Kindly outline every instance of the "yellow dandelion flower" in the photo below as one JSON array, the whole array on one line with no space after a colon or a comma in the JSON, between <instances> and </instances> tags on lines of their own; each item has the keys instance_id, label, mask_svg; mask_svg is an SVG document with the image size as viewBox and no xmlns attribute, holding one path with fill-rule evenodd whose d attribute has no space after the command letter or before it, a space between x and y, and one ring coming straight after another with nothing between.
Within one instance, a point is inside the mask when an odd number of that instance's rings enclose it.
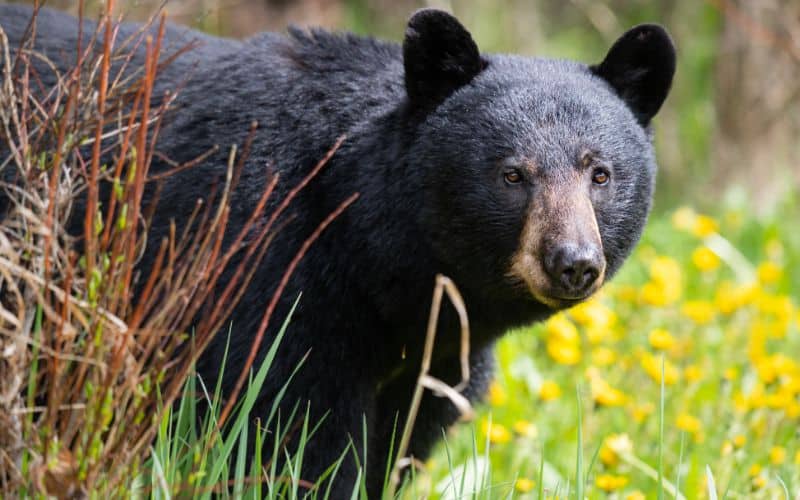
<instances>
[{"instance_id":1,"label":"yellow dandelion flower","mask_svg":"<svg viewBox=\"0 0 800 500\"><path fill-rule=\"evenodd\" d=\"M482 426L483 433L488 436L489 440L492 444L503 444L508 443L511 439L511 434L506 427L501 424L493 422L490 424L488 420L484 420Z\"/></svg>"},{"instance_id":2,"label":"yellow dandelion flower","mask_svg":"<svg viewBox=\"0 0 800 500\"><path fill-rule=\"evenodd\" d=\"M635 490L625 496L625 500L646 500L646 497L644 493L639 490Z\"/></svg>"},{"instance_id":3,"label":"yellow dandelion flower","mask_svg":"<svg viewBox=\"0 0 800 500\"><path fill-rule=\"evenodd\" d=\"M535 486L535 482L533 480L526 478L518 478L515 482L514 486L516 491L523 493L527 493L533 490Z\"/></svg>"},{"instance_id":4,"label":"yellow dandelion flower","mask_svg":"<svg viewBox=\"0 0 800 500\"><path fill-rule=\"evenodd\" d=\"M653 413L655 409L655 404L648 402L638 405L634 406L631 410L631 414L634 420L638 423L642 422Z\"/></svg>"},{"instance_id":5,"label":"yellow dandelion flower","mask_svg":"<svg viewBox=\"0 0 800 500\"><path fill-rule=\"evenodd\" d=\"M734 367L727 367L723 372L723 378L728 381L733 381L737 380L739 375L739 371L738 368Z\"/></svg>"},{"instance_id":6,"label":"yellow dandelion flower","mask_svg":"<svg viewBox=\"0 0 800 500\"><path fill-rule=\"evenodd\" d=\"M722 456L726 456L730 455L733 451L734 447L731 441L729 440L724 440L721 446L721 448L720 452Z\"/></svg>"},{"instance_id":7,"label":"yellow dandelion flower","mask_svg":"<svg viewBox=\"0 0 800 500\"><path fill-rule=\"evenodd\" d=\"M769 285L777 283L783 277L783 268L778 264L771 261L764 261L757 266L757 274L760 284Z\"/></svg>"},{"instance_id":8,"label":"yellow dandelion flower","mask_svg":"<svg viewBox=\"0 0 800 500\"><path fill-rule=\"evenodd\" d=\"M747 441L747 440L746 436L742 434L738 434L732 439L733 445L738 449L744 447Z\"/></svg>"},{"instance_id":9,"label":"yellow dandelion flower","mask_svg":"<svg viewBox=\"0 0 800 500\"><path fill-rule=\"evenodd\" d=\"M660 384L662 377L662 361L660 357L647 353L645 353L642 358L641 364L646 373L656 382ZM664 359L663 365L664 381L664 385L673 385L680 380L680 371L675 365L668 360Z\"/></svg>"},{"instance_id":10,"label":"yellow dandelion flower","mask_svg":"<svg viewBox=\"0 0 800 500\"><path fill-rule=\"evenodd\" d=\"M700 238L704 238L718 232L719 227L717 221L711 217L706 215L698 214L695 219L691 231L694 235Z\"/></svg>"},{"instance_id":11,"label":"yellow dandelion flower","mask_svg":"<svg viewBox=\"0 0 800 500\"><path fill-rule=\"evenodd\" d=\"M694 250L691 256L692 261L699 270L703 272L710 272L715 270L719 267L721 262L719 256L712 250L706 246L700 246Z\"/></svg>"},{"instance_id":12,"label":"yellow dandelion flower","mask_svg":"<svg viewBox=\"0 0 800 500\"><path fill-rule=\"evenodd\" d=\"M488 396L488 401L491 406L502 406L506 404L508 398L505 390L500 383L495 380L490 384Z\"/></svg>"},{"instance_id":13,"label":"yellow dandelion flower","mask_svg":"<svg viewBox=\"0 0 800 500\"><path fill-rule=\"evenodd\" d=\"M539 397L544 401L550 401L559 398L561 395L561 390L558 384L551 380L546 380L542 382L539 391Z\"/></svg>"},{"instance_id":14,"label":"yellow dandelion flower","mask_svg":"<svg viewBox=\"0 0 800 500\"><path fill-rule=\"evenodd\" d=\"M538 430L535 424L531 422L524 420L517 420L512 427L515 433L522 436L530 438L535 438L538 434Z\"/></svg>"},{"instance_id":15,"label":"yellow dandelion flower","mask_svg":"<svg viewBox=\"0 0 800 500\"><path fill-rule=\"evenodd\" d=\"M762 475L760 475L753 478L752 481L753 488L757 490L762 489L766 486L767 482L767 478Z\"/></svg>"},{"instance_id":16,"label":"yellow dandelion flower","mask_svg":"<svg viewBox=\"0 0 800 500\"><path fill-rule=\"evenodd\" d=\"M620 455L630 453L633 451L633 443L627 434L610 434L603 442L599 452L599 456L601 460L606 466L611 467L615 466L619 463Z\"/></svg>"},{"instance_id":17,"label":"yellow dandelion flower","mask_svg":"<svg viewBox=\"0 0 800 500\"><path fill-rule=\"evenodd\" d=\"M769 452L769 456L770 462L774 465L782 465L786 461L787 453L786 449L781 446L773 446Z\"/></svg>"},{"instance_id":18,"label":"yellow dandelion flower","mask_svg":"<svg viewBox=\"0 0 800 500\"><path fill-rule=\"evenodd\" d=\"M754 464L748 469L748 473L750 477L754 477L759 475L761 473L762 469L761 465L759 464Z\"/></svg>"},{"instance_id":19,"label":"yellow dandelion flower","mask_svg":"<svg viewBox=\"0 0 800 500\"><path fill-rule=\"evenodd\" d=\"M615 295L617 300L621 302L628 303L633 303L637 302L639 295L639 291L637 287L630 285L618 285L616 291Z\"/></svg>"},{"instance_id":20,"label":"yellow dandelion flower","mask_svg":"<svg viewBox=\"0 0 800 500\"><path fill-rule=\"evenodd\" d=\"M599 346L592 350L591 356L592 360L592 363L598 366L608 366L616 362L617 358L617 355L615 351L607 347Z\"/></svg>"},{"instance_id":21,"label":"yellow dandelion flower","mask_svg":"<svg viewBox=\"0 0 800 500\"><path fill-rule=\"evenodd\" d=\"M553 316L546 322L545 329L546 337L548 341L558 341L572 343L579 343L580 339L577 328L575 326L564 314L558 314Z\"/></svg>"},{"instance_id":22,"label":"yellow dandelion flower","mask_svg":"<svg viewBox=\"0 0 800 500\"><path fill-rule=\"evenodd\" d=\"M572 366L579 363L581 359L581 352L579 346L563 341L548 341L546 345L547 352L550 357L559 364Z\"/></svg>"},{"instance_id":23,"label":"yellow dandelion flower","mask_svg":"<svg viewBox=\"0 0 800 500\"><path fill-rule=\"evenodd\" d=\"M795 464L800 465L800 450L799 450L795 453L794 462Z\"/></svg>"},{"instance_id":24,"label":"yellow dandelion flower","mask_svg":"<svg viewBox=\"0 0 800 500\"><path fill-rule=\"evenodd\" d=\"M600 300L594 299L577 305L569 310L569 313L576 323L589 328L607 329L613 326L617 321L617 317L613 310L603 304Z\"/></svg>"},{"instance_id":25,"label":"yellow dandelion flower","mask_svg":"<svg viewBox=\"0 0 800 500\"><path fill-rule=\"evenodd\" d=\"M662 328L658 328L651 331L648 336L648 341L653 348L659 350L668 350L675 346L676 342L675 338L671 334L670 332Z\"/></svg>"},{"instance_id":26,"label":"yellow dandelion flower","mask_svg":"<svg viewBox=\"0 0 800 500\"><path fill-rule=\"evenodd\" d=\"M671 223L676 229L688 232L691 231L695 224L695 220L697 216L696 212L692 208L683 206L677 209L673 214L671 218Z\"/></svg>"},{"instance_id":27,"label":"yellow dandelion flower","mask_svg":"<svg viewBox=\"0 0 800 500\"><path fill-rule=\"evenodd\" d=\"M701 423L699 419L687 413L681 413L677 418L676 422L676 426L680 429L684 431L693 434L698 434L701 430Z\"/></svg>"},{"instance_id":28,"label":"yellow dandelion flower","mask_svg":"<svg viewBox=\"0 0 800 500\"><path fill-rule=\"evenodd\" d=\"M592 380L591 385L591 390L594 401L599 405L604 406L621 406L625 404L627 397L623 392L613 387L604 380L597 378Z\"/></svg>"},{"instance_id":29,"label":"yellow dandelion flower","mask_svg":"<svg viewBox=\"0 0 800 500\"><path fill-rule=\"evenodd\" d=\"M596 479L596 486L608 493L621 489L627 485L629 481L627 477L609 474L601 474Z\"/></svg>"},{"instance_id":30,"label":"yellow dandelion flower","mask_svg":"<svg viewBox=\"0 0 800 500\"><path fill-rule=\"evenodd\" d=\"M692 301L686 301L683 305L681 309L682 314L692 320L699 325L704 325L713 321L715 316L715 309L712 303L704 300L694 300Z\"/></svg>"},{"instance_id":31,"label":"yellow dandelion flower","mask_svg":"<svg viewBox=\"0 0 800 500\"><path fill-rule=\"evenodd\" d=\"M714 304L717 309L724 314L730 314L747 305L754 300L757 294L757 286L752 284L748 285L744 285L734 284L729 281L724 281L717 289L715 293Z\"/></svg>"},{"instance_id":32,"label":"yellow dandelion flower","mask_svg":"<svg viewBox=\"0 0 800 500\"><path fill-rule=\"evenodd\" d=\"M702 369L697 365L688 365L684 370L684 376L687 381L691 383L696 382L702 379L703 375Z\"/></svg>"}]
</instances>

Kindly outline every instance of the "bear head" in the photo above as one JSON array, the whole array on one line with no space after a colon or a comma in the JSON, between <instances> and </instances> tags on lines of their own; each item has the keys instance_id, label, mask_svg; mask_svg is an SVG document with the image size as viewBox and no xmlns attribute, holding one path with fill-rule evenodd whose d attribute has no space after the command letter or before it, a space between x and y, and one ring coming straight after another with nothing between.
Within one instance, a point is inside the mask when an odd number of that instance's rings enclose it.
<instances>
[{"instance_id":1,"label":"bear head","mask_svg":"<svg viewBox=\"0 0 800 500\"><path fill-rule=\"evenodd\" d=\"M423 204L419 221L441 266L469 295L514 301L526 300L546 310L562 309L587 298L618 269L639 238L649 213L656 169L649 124L667 96L675 69L675 50L669 35L658 25L638 25L619 38L599 65L587 65L570 61L481 54L468 31L451 14L431 9L419 11L410 18L403 45L407 107L416 127L409 156L421 177Z\"/></svg>"}]
</instances>

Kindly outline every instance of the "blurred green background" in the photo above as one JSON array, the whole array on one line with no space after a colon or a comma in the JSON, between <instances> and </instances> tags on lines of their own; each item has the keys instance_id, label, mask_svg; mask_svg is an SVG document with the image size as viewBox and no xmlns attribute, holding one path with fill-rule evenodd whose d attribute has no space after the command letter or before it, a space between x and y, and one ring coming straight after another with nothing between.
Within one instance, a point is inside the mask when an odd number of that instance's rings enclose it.
<instances>
[{"instance_id":1,"label":"blurred green background","mask_svg":"<svg viewBox=\"0 0 800 500\"><path fill-rule=\"evenodd\" d=\"M760 215L774 215L800 186L800 168L795 164L800 152L800 3L796 0L613 0L607 1L463 0L439 1L398 0L173 0L165 3L171 20L224 36L245 37L262 30L281 31L289 24L316 25L401 40L406 19L417 7L434 6L452 11L471 31L483 51L570 58L588 62L599 62L612 42L626 29L640 22L661 22L672 34L679 50L679 63L673 91L654 123L660 168L655 212L659 213L679 204L691 204L705 211L745 204ZM158 0L118 1L115 10L127 19L145 20L165 2ZM47 5L77 13L77 1L53 0ZM88 1L88 11L96 10L100 2Z\"/></svg>"}]
</instances>

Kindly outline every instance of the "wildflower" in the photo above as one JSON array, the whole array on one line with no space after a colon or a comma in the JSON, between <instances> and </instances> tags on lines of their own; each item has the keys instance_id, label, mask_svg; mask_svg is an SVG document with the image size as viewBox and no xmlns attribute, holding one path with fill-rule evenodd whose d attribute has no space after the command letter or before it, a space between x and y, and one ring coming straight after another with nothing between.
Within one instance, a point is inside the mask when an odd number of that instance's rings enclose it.
<instances>
[{"instance_id":1,"label":"wildflower","mask_svg":"<svg viewBox=\"0 0 800 500\"><path fill-rule=\"evenodd\" d=\"M753 285L735 285L728 281L721 283L715 293L714 304L717 310L724 314L730 314L745 306L754 299L757 291L757 286Z\"/></svg>"},{"instance_id":2,"label":"wildflower","mask_svg":"<svg viewBox=\"0 0 800 500\"><path fill-rule=\"evenodd\" d=\"M600 460L607 466L611 467L616 466L619 462L620 454L631 453L633 449L633 443L627 434L610 434L602 443L599 453Z\"/></svg>"},{"instance_id":3,"label":"wildflower","mask_svg":"<svg viewBox=\"0 0 800 500\"><path fill-rule=\"evenodd\" d=\"M696 365L688 365L684 370L684 376L687 382L696 382L700 380L703 375L702 371L700 367Z\"/></svg>"},{"instance_id":4,"label":"wildflower","mask_svg":"<svg viewBox=\"0 0 800 500\"><path fill-rule=\"evenodd\" d=\"M723 372L723 378L728 381L734 381L738 379L739 372L737 368L735 367L727 367Z\"/></svg>"},{"instance_id":5,"label":"wildflower","mask_svg":"<svg viewBox=\"0 0 800 500\"><path fill-rule=\"evenodd\" d=\"M535 483L533 480L526 478L518 478L515 482L514 486L516 491L523 493L527 493L533 490Z\"/></svg>"},{"instance_id":6,"label":"wildflower","mask_svg":"<svg viewBox=\"0 0 800 500\"><path fill-rule=\"evenodd\" d=\"M661 358L645 352L641 362L643 368L648 375L656 382L660 383L662 378L662 362ZM664 385L673 385L679 381L680 377L680 373L677 367L668 360L664 359L663 363Z\"/></svg>"},{"instance_id":7,"label":"wildflower","mask_svg":"<svg viewBox=\"0 0 800 500\"><path fill-rule=\"evenodd\" d=\"M682 413L677 417L676 424L677 427L682 430L692 434L696 434L700 432L701 428L701 424L700 420L695 417L691 415L686 413Z\"/></svg>"},{"instance_id":8,"label":"wildflower","mask_svg":"<svg viewBox=\"0 0 800 500\"><path fill-rule=\"evenodd\" d=\"M795 453L794 462L795 464L800 465L800 450L799 450Z\"/></svg>"},{"instance_id":9,"label":"wildflower","mask_svg":"<svg viewBox=\"0 0 800 500\"><path fill-rule=\"evenodd\" d=\"M559 398L561 395L561 390L557 383L553 381L549 380L542 381L539 391L539 397L544 401L550 401Z\"/></svg>"},{"instance_id":10,"label":"wildflower","mask_svg":"<svg viewBox=\"0 0 800 500\"><path fill-rule=\"evenodd\" d=\"M538 430L535 424L531 422L524 420L517 420L512 427L515 432L520 435L526 437L531 438L535 438L538 434Z\"/></svg>"},{"instance_id":11,"label":"wildflower","mask_svg":"<svg viewBox=\"0 0 800 500\"><path fill-rule=\"evenodd\" d=\"M503 406L507 401L507 395L503 387L495 380L490 384L488 396L488 401L491 406Z\"/></svg>"},{"instance_id":12,"label":"wildflower","mask_svg":"<svg viewBox=\"0 0 800 500\"><path fill-rule=\"evenodd\" d=\"M757 464L753 464L748 470L748 473L750 477L754 477L759 475L761 473L762 469L761 465Z\"/></svg>"},{"instance_id":13,"label":"wildflower","mask_svg":"<svg viewBox=\"0 0 800 500\"><path fill-rule=\"evenodd\" d=\"M655 408L653 403L648 402L638 405L634 406L631 410L631 414L635 421L639 423L643 422L646 418L654 412Z\"/></svg>"},{"instance_id":14,"label":"wildflower","mask_svg":"<svg viewBox=\"0 0 800 500\"><path fill-rule=\"evenodd\" d=\"M492 444L505 444L511 440L511 434L506 427L501 424L492 422L491 423L487 420L484 420L482 427L484 434L488 436L489 440Z\"/></svg>"},{"instance_id":15,"label":"wildflower","mask_svg":"<svg viewBox=\"0 0 800 500\"><path fill-rule=\"evenodd\" d=\"M598 366L608 366L612 364L616 361L617 357L616 352L608 347L601 346L594 349L591 355L592 359L592 363Z\"/></svg>"},{"instance_id":16,"label":"wildflower","mask_svg":"<svg viewBox=\"0 0 800 500\"><path fill-rule=\"evenodd\" d=\"M648 337L649 343L654 349L661 350L668 350L674 346L676 342L675 339L670 332L662 328L658 328L651 331Z\"/></svg>"},{"instance_id":17,"label":"wildflower","mask_svg":"<svg viewBox=\"0 0 800 500\"><path fill-rule=\"evenodd\" d=\"M704 238L718 231L718 223L710 216L698 214L695 219L691 231L694 235L700 238Z\"/></svg>"},{"instance_id":18,"label":"wildflower","mask_svg":"<svg viewBox=\"0 0 800 500\"><path fill-rule=\"evenodd\" d=\"M697 325L704 325L709 323L714 319L715 313L714 307L710 302L702 300L694 300L685 302L680 311L687 317L693 320Z\"/></svg>"},{"instance_id":19,"label":"wildflower","mask_svg":"<svg viewBox=\"0 0 800 500\"><path fill-rule=\"evenodd\" d=\"M693 209L689 207L679 207L673 214L671 220L673 226L677 229L689 232L694 225L697 215Z\"/></svg>"},{"instance_id":20,"label":"wildflower","mask_svg":"<svg viewBox=\"0 0 800 500\"><path fill-rule=\"evenodd\" d=\"M646 500L646 496L639 490L635 490L625 496L625 500Z\"/></svg>"},{"instance_id":21,"label":"wildflower","mask_svg":"<svg viewBox=\"0 0 800 500\"><path fill-rule=\"evenodd\" d=\"M721 451L720 452L722 456L726 456L731 454L733 451L734 447L731 441L729 440L724 440L721 447Z\"/></svg>"},{"instance_id":22,"label":"wildflower","mask_svg":"<svg viewBox=\"0 0 800 500\"><path fill-rule=\"evenodd\" d=\"M564 365L574 365L580 362L581 358L581 350L576 346L568 343L560 342L547 342L547 351L551 358L558 363Z\"/></svg>"},{"instance_id":23,"label":"wildflower","mask_svg":"<svg viewBox=\"0 0 800 500\"><path fill-rule=\"evenodd\" d=\"M757 266L757 273L758 279L761 284L768 285L774 284L780 280L783 274L783 269L777 263L770 261L764 261Z\"/></svg>"},{"instance_id":24,"label":"wildflower","mask_svg":"<svg viewBox=\"0 0 800 500\"><path fill-rule=\"evenodd\" d=\"M601 474L596 479L596 485L601 489L609 493L620 489L627 485L629 481L627 477L608 474Z\"/></svg>"},{"instance_id":25,"label":"wildflower","mask_svg":"<svg viewBox=\"0 0 800 500\"><path fill-rule=\"evenodd\" d=\"M745 445L747 440L746 436L742 434L735 435L732 441L734 445L737 449L741 448Z\"/></svg>"},{"instance_id":26,"label":"wildflower","mask_svg":"<svg viewBox=\"0 0 800 500\"><path fill-rule=\"evenodd\" d=\"M627 398L623 392L613 387L601 378L597 377L591 380L591 390L594 401L601 406L621 406L626 402Z\"/></svg>"},{"instance_id":27,"label":"wildflower","mask_svg":"<svg viewBox=\"0 0 800 500\"><path fill-rule=\"evenodd\" d=\"M706 246L700 246L693 251L691 258L695 266L702 272L710 272L716 270L720 265L720 259L716 253Z\"/></svg>"},{"instance_id":28,"label":"wildflower","mask_svg":"<svg viewBox=\"0 0 800 500\"><path fill-rule=\"evenodd\" d=\"M588 328L592 328L607 329L613 326L617 319L616 314L608 307L598 300L594 299L580 304L570 309L569 314L577 323Z\"/></svg>"},{"instance_id":29,"label":"wildflower","mask_svg":"<svg viewBox=\"0 0 800 500\"><path fill-rule=\"evenodd\" d=\"M769 452L769 456L770 462L774 465L781 465L785 462L787 454L786 449L781 446L773 446Z\"/></svg>"},{"instance_id":30,"label":"wildflower","mask_svg":"<svg viewBox=\"0 0 800 500\"><path fill-rule=\"evenodd\" d=\"M558 314L546 322L546 349L551 358L557 362L564 365L574 365L580 362L581 358L580 343L580 338L577 329L573 323L562 314Z\"/></svg>"}]
</instances>

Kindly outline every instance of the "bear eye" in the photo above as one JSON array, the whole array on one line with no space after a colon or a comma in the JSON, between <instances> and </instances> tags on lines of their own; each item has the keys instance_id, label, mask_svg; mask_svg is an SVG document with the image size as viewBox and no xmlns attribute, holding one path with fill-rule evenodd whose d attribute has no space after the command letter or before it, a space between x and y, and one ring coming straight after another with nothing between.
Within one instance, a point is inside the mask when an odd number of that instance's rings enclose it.
<instances>
[{"instance_id":1,"label":"bear eye","mask_svg":"<svg viewBox=\"0 0 800 500\"><path fill-rule=\"evenodd\" d=\"M509 170L504 173L504 178L507 184L519 184L522 180L522 174L516 169L512 169L514 170Z\"/></svg>"},{"instance_id":2,"label":"bear eye","mask_svg":"<svg viewBox=\"0 0 800 500\"><path fill-rule=\"evenodd\" d=\"M610 175L608 171L602 168L598 168L593 171L592 178L592 183L599 185L606 185L610 179Z\"/></svg>"}]
</instances>

